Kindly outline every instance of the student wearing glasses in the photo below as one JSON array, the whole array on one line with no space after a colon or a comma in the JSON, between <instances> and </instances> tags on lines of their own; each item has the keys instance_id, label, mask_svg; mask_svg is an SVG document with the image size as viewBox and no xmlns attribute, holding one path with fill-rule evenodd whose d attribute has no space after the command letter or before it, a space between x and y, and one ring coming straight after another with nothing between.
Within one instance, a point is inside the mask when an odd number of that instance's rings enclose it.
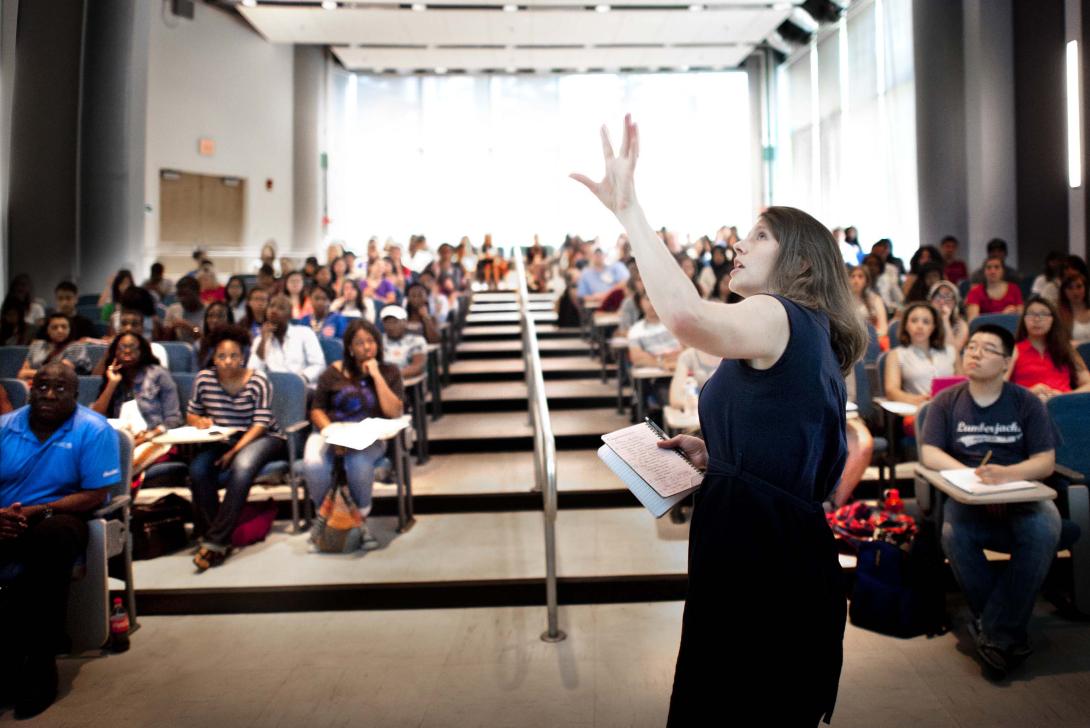
<instances>
[{"instance_id":1,"label":"student wearing glasses","mask_svg":"<svg viewBox=\"0 0 1090 728\"><path fill-rule=\"evenodd\" d=\"M973 617L968 627L981 660L995 672L1002 674L1019 665L1031 652L1027 631L1037 594L1054 559L1060 535L1061 517L1052 500L990 506L966 505L947 498L943 508L942 544L957 580L965 594ZM920 433L922 465L935 470L973 468L984 483L1044 479L1052 473L1055 465L1055 438L1052 423L1042 402L1028 390L1003 379L1012 366L1015 342L1009 330L993 324L984 324L972 334L964 352L963 369L969 380L940 392L930 404ZM984 554L984 548L1010 552L1011 560L1002 574L993 570ZM990 452L989 463L981 464Z\"/></svg>"},{"instance_id":2,"label":"student wearing glasses","mask_svg":"<svg viewBox=\"0 0 1090 728\"><path fill-rule=\"evenodd\" d=\"M1070 333L1060 318L1056 307L1046 298L1034 296L1029 301L1019 322L1013 359L1007 377L1011 382L1027 388L1043 400L1065 393L1090 391L1090 372L1079 353L1072 347Z\"/></svg>"}]
</instances>

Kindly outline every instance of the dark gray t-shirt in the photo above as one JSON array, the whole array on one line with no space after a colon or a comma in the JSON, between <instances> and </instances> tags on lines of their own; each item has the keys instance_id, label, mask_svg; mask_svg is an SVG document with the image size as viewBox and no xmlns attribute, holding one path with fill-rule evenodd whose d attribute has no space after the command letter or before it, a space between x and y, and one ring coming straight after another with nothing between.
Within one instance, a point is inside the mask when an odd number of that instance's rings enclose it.
<instances>
[{"instance_id":1,"label":"dark gray t-shirt","mask_svg":"<svg viewBox=\"0 0 1090 728\"><path fill-rule=\"evenodd\" d=\"M987 407L981 407L973 400L967 383L948 388L937 395L928 407L921 439L922 443L938 447L969 467L977 467L987 452L992 451L992 462L999 465L1009 465L1021 462L1038 453L1054 449L1056 442L1053 425L1045 407L1035 395L1021 386L1004 382L1002 393L996 401Z\"/></svg>"}]
</instances>

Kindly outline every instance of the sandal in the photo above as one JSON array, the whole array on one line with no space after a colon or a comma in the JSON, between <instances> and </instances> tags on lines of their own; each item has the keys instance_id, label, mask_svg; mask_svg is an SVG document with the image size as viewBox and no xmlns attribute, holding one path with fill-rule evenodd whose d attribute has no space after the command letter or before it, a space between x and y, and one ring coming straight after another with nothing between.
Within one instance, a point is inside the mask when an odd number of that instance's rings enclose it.
<instances>
[{"instance_id":1,"label":"sandal","mask_svg":"<svg viewBox=\"0 0 1090 728\"><path fill-rule=\"evenodd\" d=\"M221 565L227 557L227 552L214 550L202 546L194 557L193 562L201 573L210 568Z\"/></svg>"}]
</instances>

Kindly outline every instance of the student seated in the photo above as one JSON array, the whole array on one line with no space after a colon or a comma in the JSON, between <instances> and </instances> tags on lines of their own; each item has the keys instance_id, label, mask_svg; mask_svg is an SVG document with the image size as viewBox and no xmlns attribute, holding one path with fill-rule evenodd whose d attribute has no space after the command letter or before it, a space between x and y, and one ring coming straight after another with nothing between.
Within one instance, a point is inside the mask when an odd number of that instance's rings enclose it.
<instances>
[{"instance_id":1,"label":"student seated","mask_svg":"<svg viewBox=\"0 0 1090 728\"><path fill-rule=\"evenodd\" d=\"M957 580L967 598L972 615L971 630L979 657L993 669L1003 674L1031 654L1027 631L1036 596L1055 557L1061 526L1060 514L1051 500L988 506L966 505L947 498L943 507L942 544ZM1053 425L1043 404L1027 390L1003 380L1012 363L1015 339L1005 328L987 323L972 334L964 352L964 369L969 381L940 392L930 404L921 435L921 463L934 470L973 467L985 483L1043 479L1053 472L1055 461ZM983 553L984 549L1007 551L1012 556L1003 573L995 572ZM992 454L988 464L980 466L986 455Z\"/></svg>"},{"instance_id":2,"label":"student seated","mask_svg":"<svg viewBox=\"0 0 1090 728\"><path fill-rule=\"evenodd\" d=\"M992 256L984 265L984 282L972 286L966 298L966 308L967 318L970 323L979 315L998 313L1021 313L1023 300L1019 286L1015 283L1004 280L1004 266L1002 258Z\"/></svg>"},{"instance_id":3,"label":"student seated","mask_svg":"<svg viewBox=\"0 0 1090 728\"><path fill-rule=\"evenodd\" d=\"M645 291L642 280L634 259L627 265L630 275L626 283L626 295L619 309L619 321L614 333L615 336L626 336L629 329L644 316L640 309L637 298L637 294L644 294Z\"/></svg>"},{"instance_id":4,"label":"student seated","mask_svg":"<svg viewBox=\"0 0 1090 728\"><path fill-rule=\"evenodd\" d=\"M1007 374L1007 379L1030 390L1043 401L1060 394L1090 391L1090 372L1078 351L1072 347L1069 332L1060 320L1056 307L1044 297L1035 296L1030 299L1020 320L1016 335L1016 344L1012 364Z\"/></svg>"},{"instance_id":5,"label":"student seated","mask_svg":"<svg viewBox=\"0 0 1090 728\"><path fill-rule=\"evenodd\" d=\"M124 292L135 285L132 273L127 269L120 269L108 279L107 284L101 294L97 303L100 310L100 320L105 323L110 323L112 314L120 308L121 297Z\"/></svg>"},{"instance_id":6,"label":"student seated","mask_svg":"<svg viewBox=\"0 0 1090 728\"><path fill-rule=\"evenodd\" d=\"M29 345L27 356L16 377L29 383L34 377L38 369L50 362L62 362L71 367L76 374L89 374L93 367L86 347L76 341L67 316L63 313L55 312L47 317L46 326L47 339L36 339Z\"/></svg>"},{"instance_id":7,"label":"student seated","mask_svg":"<svg viewBox=\"0 0 1090 728\"><path fill-rule=\"evenodd\" d=\"M338 312L330 310L333 298L332 289L316 285L311 289L309 296L312 311L301 319L300 324L310 328L317 336L327 338L342 338L349 320Z\"/></svg>"},{"instance_id":8,"label":"student seated","mask_svg":"<svg viewBox=\"0 0 1090 728\"><path fill-rule=\"evenodd\" d=\"M683 350L678 357L669 389L669 404L676 409L685 409L687 395L686 388L689 376L695 380L698 392L715 371L721 362L722 358L707 354L694 348L690 347Z\"/></svg>"},{"instance_id":9,"label":"student seated","mask_svg":"<svg viewBox=\"0 0 1090 728\"><path fill-rule=\"evenodd\" d=\"M423 336L427 343L434 344L440 342L440 336L438 323L431 313L429 306L429 296L428 289L420 283L409 284L406 294L405 307L407 314L407 328L412 333Z\"/></svg>"},{"instance_id":10,"label":"student seated","mask_svg":"<svg viewBox=\"0 0 1090 728\"><path fill-rule=\"evenodd\" d=\"M89 319L79 314L77 309L78 295L78 287L70 281L63 281L56 286L54 293L55 308L50 312L61 313L68 317L74 340L81 341L97 338L97 333L94 323ZM41 339L47 338L46 328L44 324L38 331L36 338Z\"/></svg>"},{"instance_id":11,"label":"student seated","mask_svg":"<svg viewBox=\"0 0 1090 728\"><path fill-rule=\"evenodd\" d=\"M295 323L299 322L306 316L312 313L312 308L306 293L306 279L302 271L292 271L284 276L283 282L284 286L284 293L288 298L291 305L291 321Z\"/></svg>"},{"instance_id":12,"label":"student seated","mask_svg":"<svg viewBox=\"0 0 1090 728\"><path fill-rule=\"evenodd\" d=\"M408 332L407 313L401 306L389 305L383 308L381 312L384 333L382 341L382 347L384 354L384 361L398 367L403 379L410 379L423 373L426 365L426 342L422 336Z\"/></svg>"},{"instance_id":13,"label":"student seated","mask_svg":"<svg viewBox=\"0 0 1090 728\"><path fill-rule=\"evenodd\" d=\"M1062 319L1070 331L1072 343L1076 346L1090 341L1090 287L1085 276L1073 270L1067 273L1061 286L1059 312Z\"/></svg>"},{"instance_id":14,"label":"student seated","mask_svg":"<svg viewBox=\"0 0 1090 728\"><path fill-rule=\"evenodd\" d=\"M885 359L884 383L885 395L888 399L917 405L921 405L931 399L932 382L935 377L949 377L959 372L957 353L946 341L943 324L936 311L929 303L913 302L908 304L903 313L902 324L898 332L898 346L890 350Z\"/></svg>"},{"instance_id":15,"label":"student seated","mask_svg":"<svg viewBox=\"0 0 1090 728\"><path fill-rule=\"evenodd\" d=\"M637 294L637 302L645 317L634 324L627 333L629 358L633 367L656 367L671 372L675 371L682 348L679 342L660 320L649 296L645 294ZM655 405L660 408L669 402L670 376L654 378L650 383L649 392L655 395Z\"/></svg>"},{"instance_id":16,"label":"student seated","mask_svg":"<svg viewBox=\"0 0 1090 728\"><path fill-rule=\"evenodd\" d=\"M340 283L340 294L331 305L331 310L335 311L346 319L363 318L373 323L376 316L375 302L372 298L363 296L358 283L355 279L347 278Z\"/></svg>"},{"instance_id":17,"label":"student seated","mask_svg":"<svg viewBox=\"0 0 1090 728\"><path fill-rule=\"evenodd\" d=\"M430 267L419 274L417 282L427 291L427 306L428 312L438 326L448 322L452 305L451 300L455 295L442 290Z\"/></svg>"},{"instance_id":18,"label":"student seated","mask_svg":"<svg viewBox=\"0 0 1090 728\"><path fill-rule=\"evenodd\" d=\"M34 338L34 330L31 324L26 321L26 304L18 300L9 293L0 305L0 346L22 346L29 345Z\"/></svg>"},{"instance_id":19,"label":"student seated","mask_svg":"<svg viewBox=\"0 0 1090 728\"><path fill-rule=\"evenodd\" d=\"M258 336L261 332L262 327L265 322L268 305L270 298L270 293L263 287L255 287L247 293L246 315L239 323L249 334L251 338Z\"/></svg>"},{"instance_id":20,"label":"student seated","mask_svg":"<svg viewBox=\"0 0 1090 728\"><path fill-rule=\"evenodd\" d=\"M122 404L134 400L144 425L138 428L128 423L126 428L134 438L133 467L132 473L134 477L171 450L169 445L157 445L151 441L154 437L182 424L178 392L174 381L167 369L160 365L153 355L149 342L137 333L124 333L115 338L108 348L104 360L110 362L103 375L98 397L90 408L110 419L120 419Z\"/></svg>"},{"instance_id":21,"label":"student seated","mask_svg":"<svg viewBox=\"0 0 1090 728\"><path fill-rule=\"evenodd\" d=\"M158 363L164 367L169 367L169 358L163 345L148 338L149 322L142 310L128 307L129 301L125 300L128 293L123 298L122 308L117 318L117 326L115 330L115 336L127 333L137 333L150 342L151 351ZM99 377L103 374L108 363L105 356L96 363L92 374Z\"/></svg>"},{"instance_id":22,"label":"student seated","mask_svg":"<svg viewBox=\"0 0 1090 728\"><path fill-rule=\"evenodd\" d=\"M140 287L131 286L121 295L119 304L110 316L109 325L109 337L117 334L122 330L121 317L126 311L138 313L141 317L141 329L137 331L150 341L161 339L170 338L170 330L164 330L158 317L158 309L153 295L148 291Z\"/></svg>"},{"instance_id":23,"label":"student seated","mask_svg":"<svg viewBox=\"0 0 1090 728\"><path fill-rule=\"evenodd\" d=\"M202 328L202 335L196 347L198 369L212 368L212 337L216 331L226 326L236 324L231 307L226 302L214 301L206 306L204 320Z\"/></svg>"},{"instance_id":24,"label":"student seated","mask_svg":"<svg viewBox=\"0 0 1090 728\"><path fill-rule=\"evenodd\" d=\"M177 301L167 308L164 324L173 339L191 343L196 341L200 338L205 306L200 297L200 285L194 277L184 277L176 283L176 293Z\"/></svg>"},{"instance_id":25,"label":"student seated","mask_svg":"<svg viewBox=\"0 0 1090 728\"><path fill-rule=\"evenodd\" d=\"M599 248L595 248L592 255L591 264L584 268L579 276L577 292L580 299L584 304L593 303L600 303L616 291L623 291L628 277L628 270L619 260L607 266L605 252Z\"/></svg>"},{"instance_id":26,"label":"student seated","mask_svg":"<svg viewBox=\"0 0 1090 728\"><path fill-rule=\"evenodd\" d=\"M959 312L959 295L956 285L948 281L939 281L932 286L928 293L928 300L938 313L944 329L946 343L954 348L955 352L961 352L968 338L968 324Z\"/></svg>"},{"instance_id":27,"label":"student seated","mask_svg":"<svg viewBox=\"0 0 1090 728\"><path fill-rule=\"evenodd\" d=\"M222 564L230 552L231 535L247 498L254 478L268 462L286 457L286 443L279 433L271 408L273 392L268 380L262 372L244 366L243 351L249 341L245 331L235 326L227 326L216 332L213 344L214 368L203 370L196 377L187 415L187 424L204 429L213 426L239 428L239 432L222 441L200 446L189 465L195 525L202 544L193 562L200 571ZM223 503L219 501L220 476L225 470L227 474Z\"/></svg>"},{"instance_id":28,"label":"student seated","mask_svg":"<svg viewBox=\"0 0 1090 728\"><path fill-rule=\"evenodd\" d=\"M304 458L307 486L316 509L320 507L332 484L333 455L320 433L332 423L358 422L370 417L393 418L401 416L404 392L398 366L383 362L382 337L375 325L363 319L353 319L343 337L345 355L342 361L333 362L320 377L309 417L316 430L307 439ZM370 511L375 465L385 454L385 442L379 440L364 450L346 450L344 460L347 483L352 497L365 519ZM367 528L364 520L362 549L376 548L378 543Z\"/></svg>"},{"instance_id":29,"label":"student seated","mask_svg":"<svg viewBox=\"0 0 1090 728\"><path fill-rule=\"evenodd\" d=\"M312 330L306 326L291 324L291 301L286 295L278 295L269 302L266 322L262 325L260 334L253 339L248 367L263 372L292 372L302 375L309 385L315 384L326 365L320 343Z\"/></svg>"},{"instance_id":30,"label":"student seated","mask_svg":"<svg viewBox=\"0 0 1090 728\"><path fill-rule=\"evenodd\" d=\"M888 331L888 321L885 304L880 296L873 288L873 280L869 269L862 265L851 267L849 274L849 281L855 307L862 319L874 327L879 337L887 336Z\"/></svg>"},{"instance_id":31,"label":"student seated","mask_svg":"<svg viewBox=\"0 0 1090 728\"><path fill-rule=\"evenodd\" d=\"M78 379L72 368L55 361L41 366L32 380L28 405L0 418L0 570L18 569L18 575L7 589L2 618L7 630L0 656L0 705L14 702L16 719L28 718L44 711L56 699L58 678L55 654L68 651L66 628L67 602L74 562L86 551L88 537L87 516L105 502L110 488L118 483L120 473L116 436L103 417L77 405Z\"/></svg>"}]
</instances>

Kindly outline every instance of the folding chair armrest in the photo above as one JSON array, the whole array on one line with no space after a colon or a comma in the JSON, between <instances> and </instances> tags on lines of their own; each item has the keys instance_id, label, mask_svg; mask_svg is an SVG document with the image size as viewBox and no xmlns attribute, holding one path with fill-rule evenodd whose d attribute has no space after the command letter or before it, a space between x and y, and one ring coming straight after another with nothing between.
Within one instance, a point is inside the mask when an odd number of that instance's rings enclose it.
<instances>
[{"instance_id":1,"label":"folding chair armrest","mask_svg":"<svg viewBox=\"0 0 1090 728\"><path fill-rule=\"evenodd\" d=\"M131 506L132 500L131 496L126 495L122 496L114 496L107 505L95 510L92 514L92 518L106 518L120 511L126 510Z\"/></svg>"},{"instance_id":2,"label":"folding chair armrest","mask_svg":"<svg viewBox=\"0 0 1090 728\"><path fill-rule=\"evenodd\" d=\"M1054 474L1063 478L1071 484L1082 484L1086 483L1086 475L1057 463L1054 468Z\"/></svg>"},{"instance_id":3,"label":"folding chair armrest","mask_svg":"<svg viewBox=\"0 0 1090 728\"><path fill-rule=\"evenodd\" d=\"M309 429L311 422L304 420L300 420L285 428L285 432L288 448L289 463L294 463L298 456L300 448L298 444L297 440L308 427Z\"/></svg>"},{"instance_id":4,"label":"folding chair armrest","mask_svg":"<svg viewBox=\"0 0 1090 728\"><path fill-rule=\"evenodd\" d=\"M301 420L291 425L285 429L285 434L294 434L302 431L309 427L311 423L305 420Z\"/></svg>"}]
</instances>

